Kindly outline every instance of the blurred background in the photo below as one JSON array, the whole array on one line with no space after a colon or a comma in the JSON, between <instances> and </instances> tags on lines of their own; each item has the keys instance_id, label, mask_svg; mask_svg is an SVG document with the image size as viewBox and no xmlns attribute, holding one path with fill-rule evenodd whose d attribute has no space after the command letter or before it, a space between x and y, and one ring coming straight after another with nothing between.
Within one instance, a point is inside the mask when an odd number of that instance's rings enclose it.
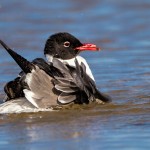
<instances>
[{"instance_id":1,"label":"blurred background","mask_svg":"<svg viewBox=\"0 0 150 150\"><path fill-rule=\"evenodd\" d=\"M95 43L103 50L99 52L86 52L81 54L88 62L94 74L98 88L112 97L112 103L102 106L96 106L91 108L87 108L79 110L66 111L59 113L48 113L21 115L1 116L0 121L0 126L2 133L0 136L0 148L15 149L21 148L24 149L49 149L81 149L94 150L102 148L109 149L150 149L150 123L149 119L150 107L150 20L150 1L148 0L97 0L92 1L88 0L85 1L81 0L34 0L30 1L22 0L14 0L10 1L6 0L0 0L0 39L7 43L9 46L29 60L32 60L37 57L44 57L43 52L46 39L52 34L58 32L69 32L78 38L84 43L88 42ZM15 78L20 71L20 69L4 49L0 46L0 94L1 102L4 96L3 86L9 81Z\"/></svg>"}]
</instances>

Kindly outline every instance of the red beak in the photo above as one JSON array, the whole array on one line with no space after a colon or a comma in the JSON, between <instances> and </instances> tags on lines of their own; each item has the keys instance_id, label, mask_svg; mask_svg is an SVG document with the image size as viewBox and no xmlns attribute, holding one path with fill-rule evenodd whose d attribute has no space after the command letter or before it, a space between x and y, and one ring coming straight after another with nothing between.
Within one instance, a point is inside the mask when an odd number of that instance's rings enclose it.
<instances>
[{"instance_id":1,"label":"red beak","mask_svg":"<svg viewBox=\"0 0 150 150\"><path fill-rule=\"evenodd\" d=\"M99 51L101 49L94 44L86 43L81 46L75 48L75 50L86 51L84 50L95 51Z\"/></svg>"}]
</instances>

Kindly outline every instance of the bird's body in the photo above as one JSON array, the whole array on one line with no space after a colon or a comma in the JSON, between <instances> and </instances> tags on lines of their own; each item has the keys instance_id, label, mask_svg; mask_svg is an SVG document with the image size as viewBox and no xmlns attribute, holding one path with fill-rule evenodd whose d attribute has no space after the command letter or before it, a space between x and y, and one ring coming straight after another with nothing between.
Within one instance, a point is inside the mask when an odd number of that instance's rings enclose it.
<instances>
[{"instance_id":1,"label":"bird's body","mask_svg":"<svg viewBox=\"0 0 150 150\"><path fill-rule=\"evenodd\" d=\"M94 78L92 73L86 61L82 56L78 56L80 50L95 50L99 49L94 45L90 44L83 44L77 39L71 35L67 33L59 33L53 35L47 40L44 51L48 62L40 58L36 59L32 62L28 61L16 53L7 46L4 42L0 41L2 46L3 46L19 65L23 71L19 79L9 82L5 87L5 91L8 97L7 101L0 105L0 113L26 112L49 111L53 110L56 108L61 108L67 105L74 104L89 104L97 99L101 102L104 103L109 101L109 97L106 96L99 92L96 86ZM16 89L17 93L14 93Z\"/></svg>"}]
</instances>

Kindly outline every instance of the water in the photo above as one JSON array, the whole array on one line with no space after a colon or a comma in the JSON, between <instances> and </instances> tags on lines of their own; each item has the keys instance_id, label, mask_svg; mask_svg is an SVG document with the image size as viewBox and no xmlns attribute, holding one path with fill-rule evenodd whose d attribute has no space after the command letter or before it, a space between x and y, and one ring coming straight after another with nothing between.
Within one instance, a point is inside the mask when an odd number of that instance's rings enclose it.
<instances>
[{"instance_id":1,"label":"water","mask_svg":"<svg viewBox=\"0 0 150 150\"><path fill-rule=\"evenodd\" d=\"M60 112L33 113L27 114L22 114L0 115L0 149L25 149L29 150L40 149L70 150L83 149L92 150L107 149L114 150L118 149L127 150L142 150L150 148L150 121L149 117L150 111L150 56L150 0L135 1L125 0L120 1L116 0L86 1L72 0L57 1L51 0L40 1L35 0L29 1L22 0L22 1L15 0L11 1L5 0L0 0L0 38L19 53L30 60L39 57L43 57L43 50L45 42L48 36L56 32L64 31L69 32L76 36L83 42L92 42L100 46L104 50L97 53L86 52L81 55L87 59L90 65L96 80L98 88L102 91L110 95L113 99L112 103L100 106L85 106L77 109L69 110L64 110ZM1 73L0 83L1 101L4 96L3 87L6 82L16 77L20 69L1 46L0 51L0 75Z\"/></svg>"}]
</instances>

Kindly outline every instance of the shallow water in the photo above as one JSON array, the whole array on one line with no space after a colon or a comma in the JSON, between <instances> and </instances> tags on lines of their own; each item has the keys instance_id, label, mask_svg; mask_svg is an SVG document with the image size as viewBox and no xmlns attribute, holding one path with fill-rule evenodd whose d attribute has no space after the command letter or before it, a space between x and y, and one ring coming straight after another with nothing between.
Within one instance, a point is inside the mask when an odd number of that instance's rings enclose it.
<instances>
[{"instance_id":1,"label":"shallow water","mask_svg":"<svg viewBox=\"0 0 150 150\"><path fill-rule=\"evenodd\" d=\"M52 0L50 3L48 0L43 1L31 0L33 1L17 0L10 1L6 0L0 0L0 38L6 42L9 46L28 59L31 60L37 57L43 57L43 50L45 42L48 36L56 32L65 31L72 33L83 42L91 42L95 43L101 47L103 51L95 53L88 52L81 55L86 58L90 65L96 80L98 88L103 92L109 94L113 99L112 103L99 106L92 105L70 110L64 110L60 112L33 113L27 114L0 115L0 149L26 149L31 150L36 149L63 149L68 150L73 149L83 149L92 150L107 149L114 150L118 149L129 150L142 150L150 148L150 121L149 117L150 111L150 32L150 0L134 1L125 0L121 1L117 0L86 1L72 0L56 1ZM0 48L0 75L1 73L0 83L1 101L4 96L3 87L7 81L11 80L19 73L20 69L1 46Z\"/></svg>"}]
</instances>

